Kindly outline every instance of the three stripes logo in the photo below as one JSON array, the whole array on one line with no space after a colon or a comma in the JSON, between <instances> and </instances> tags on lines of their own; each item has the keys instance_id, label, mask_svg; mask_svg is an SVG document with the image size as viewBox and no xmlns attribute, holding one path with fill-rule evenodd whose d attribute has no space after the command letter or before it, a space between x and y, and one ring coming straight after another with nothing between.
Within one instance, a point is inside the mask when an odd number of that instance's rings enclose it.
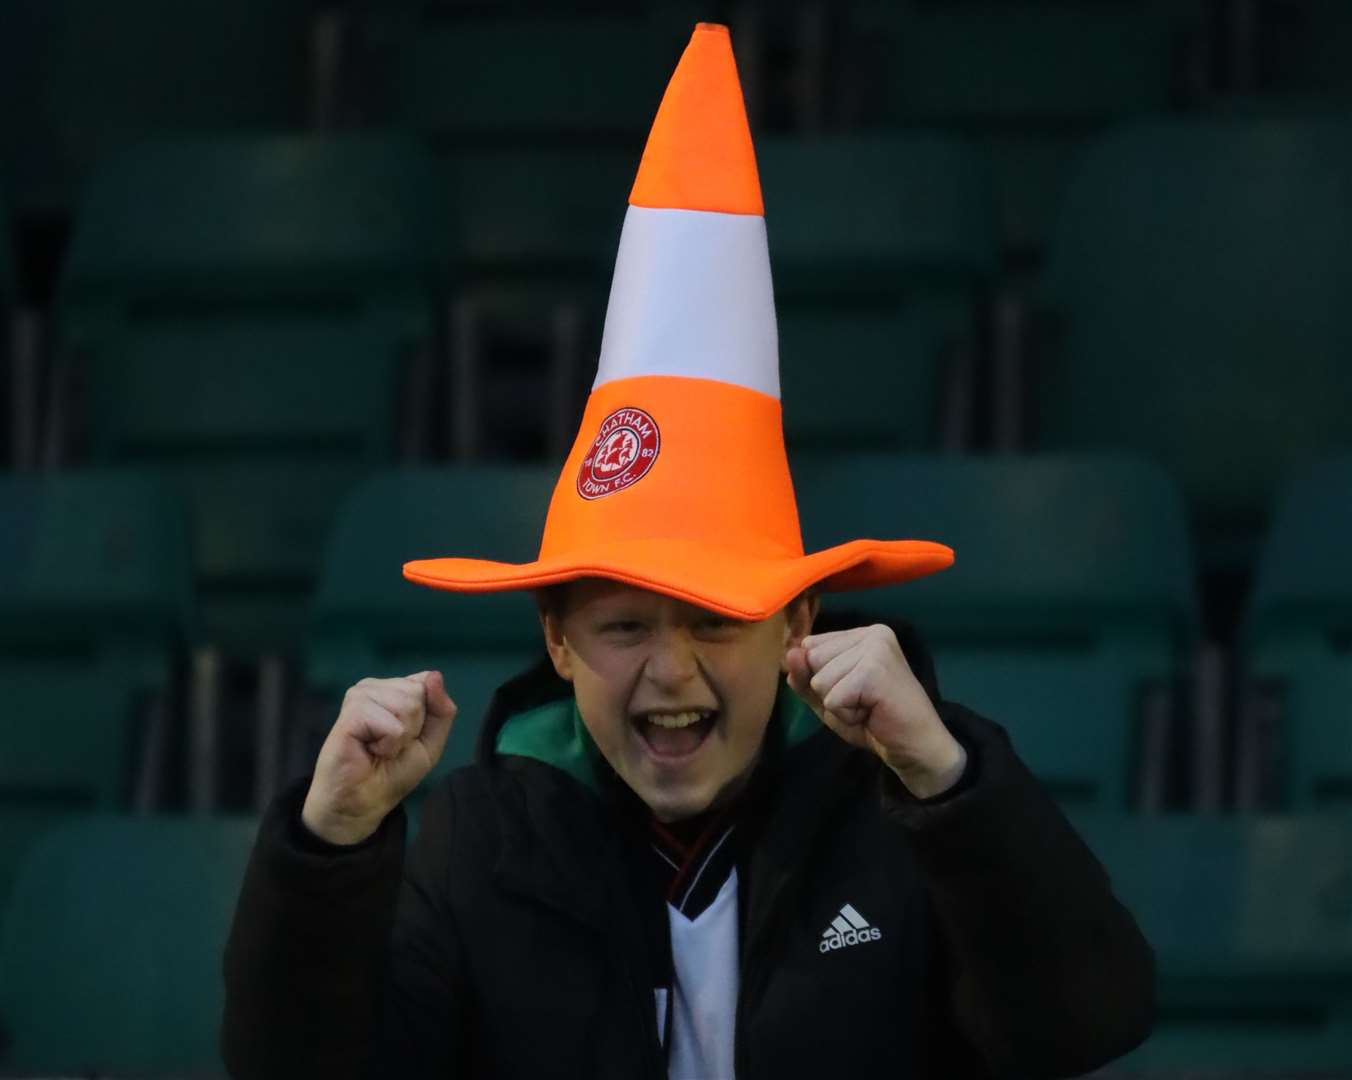
<instances>
[{"instance_id":1,"label":"three stripes logo","mask_svg":"<svg viewBox=\"0 0 1352 1080\"><path fill-rule=\"evenodd\" d=\"M881 931L871 926L852 905L846 903L841 909L839 914L833 918L831 923L823 932L819 948L820 953L826 953L854 945L880 940Z\"/></svg>"}]
</instances>

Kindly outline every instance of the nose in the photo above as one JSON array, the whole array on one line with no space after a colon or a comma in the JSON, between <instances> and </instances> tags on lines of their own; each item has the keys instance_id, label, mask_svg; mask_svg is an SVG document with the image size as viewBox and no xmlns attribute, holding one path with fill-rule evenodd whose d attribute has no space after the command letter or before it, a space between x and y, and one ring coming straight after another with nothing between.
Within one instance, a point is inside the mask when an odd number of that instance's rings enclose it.
<instances>
[{"instance_id":1,"label":"nose","mask_svg":"<svg viewBox=\"0 0 1352 1080\"><path fill-rule=\"evenodd\" d=\"M674 690L697 676L699 669L696 653L688 632L683 628L666 628L654 636L645 664L644 675L662 690Z\"/></svg>"}]
</instances>

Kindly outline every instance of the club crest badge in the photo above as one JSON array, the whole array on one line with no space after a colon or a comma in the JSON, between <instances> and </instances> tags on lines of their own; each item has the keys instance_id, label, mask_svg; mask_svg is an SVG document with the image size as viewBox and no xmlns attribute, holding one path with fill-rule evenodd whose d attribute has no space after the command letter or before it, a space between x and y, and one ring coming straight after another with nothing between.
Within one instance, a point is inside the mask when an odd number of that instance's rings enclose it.
<instances>
[{"instance_id":1,"label":"club crest badge","mask_svg":"<svg viewBox=\"0 0 1352 1080\"><path fill-rule=\"evenodd\" d=\"M642 409L626 407L614 411L602 421L596 436L581 464L577 479L577 491L583 499L594 500L631 486L645 476L656 460L660 449L660 434L654 419Z\"/></svg>"}]
</instances>

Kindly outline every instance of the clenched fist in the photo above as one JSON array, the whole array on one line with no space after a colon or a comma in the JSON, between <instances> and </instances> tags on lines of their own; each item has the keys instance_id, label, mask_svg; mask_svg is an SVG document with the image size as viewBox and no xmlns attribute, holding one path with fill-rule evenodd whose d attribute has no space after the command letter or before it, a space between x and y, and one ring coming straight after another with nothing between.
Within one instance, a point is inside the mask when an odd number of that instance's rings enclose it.
<instances>
[{"instance_id":1,"label":"clenched fist","mask_svg":"<svg viewBox=\"0 0 1352 1080\"><path fill-rule=\"evenodd\" d=\"M334 844L353 845L372 835L386 816L418 785L441 757L458 708L446 693L440 671L426 671L400 678L385 679L365 678L347 690L338 718L321 748L302 812L303 824L318 836Z\"/></svg>"},{"instance_id":2,"label":"clenched fist","mask_svg":"<svg viewBox=\"0 0 1352 1080\"><path fill-rule=\"evenodd\" d=\"M966 765L966 751L946 727L910 667L891 628L880 624L843 631L811 635L787 651L785 662L789 685L835 733L847 742L876 754L918 798L930 797L948 789L959 779Z\"/></svg>"}]
</instances>

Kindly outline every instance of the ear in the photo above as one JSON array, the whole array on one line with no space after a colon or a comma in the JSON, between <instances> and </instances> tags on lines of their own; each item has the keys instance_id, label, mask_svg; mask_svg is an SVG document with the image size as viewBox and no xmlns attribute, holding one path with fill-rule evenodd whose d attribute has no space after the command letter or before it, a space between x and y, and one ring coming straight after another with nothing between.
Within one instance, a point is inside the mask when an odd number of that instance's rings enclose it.
<instances>
[{"instance_id":1,"label":"ear","mask_svg":"<svg viewBox=\"0 0 1352 1080\"><path fill-rule=\"evenodd\" d=\"M810 634L819 610L819 599L815 593L805 593L794 599L785 609L786 622L784 648L781 657L781 668L787 672L786 656L787 652L801 643L804 638Z\"/></svg>"},{"instance_id":2,"label":"ear","mask_svg":"<svg viewBox=\"0 0 1352 1080\"><path fill-rule=\"evenodd\" d=\"M563 620L557 612L541 608L539 615L545 645L557 674L566 681L572 682L572 654L564 633Z\"/></svg>"}]
</instances>

